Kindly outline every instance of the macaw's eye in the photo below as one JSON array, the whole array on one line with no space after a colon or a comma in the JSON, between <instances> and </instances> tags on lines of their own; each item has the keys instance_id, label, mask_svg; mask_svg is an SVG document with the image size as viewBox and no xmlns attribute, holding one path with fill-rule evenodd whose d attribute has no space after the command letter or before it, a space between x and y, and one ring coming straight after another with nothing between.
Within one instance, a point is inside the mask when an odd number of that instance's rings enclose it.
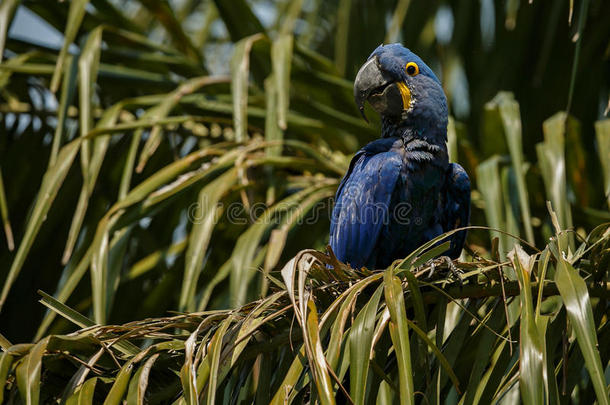
<instances>
[{"instance_id":1,"label":"macaw's eye","mask_svg":"<svg viewBox=\"0 0 610 405\"><path fill-rule=\"evenodd\" d=\"M408 75L413 76L417 75L419 73L419 69L418 65L414 62L409 62L408 64L407 62L405 69Z\"/></svg>"}]
</instances>

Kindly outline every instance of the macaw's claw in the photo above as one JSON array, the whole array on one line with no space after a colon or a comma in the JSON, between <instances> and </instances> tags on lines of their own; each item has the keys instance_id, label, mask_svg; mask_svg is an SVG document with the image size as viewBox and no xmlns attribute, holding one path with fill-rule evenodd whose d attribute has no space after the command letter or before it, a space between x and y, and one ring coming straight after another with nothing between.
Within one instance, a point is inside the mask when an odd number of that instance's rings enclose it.
<instances>
[{"instance_id":1,"label":"macaw's claw","mask_svg":"<svg viewBox=\"0 0 610 405\"><path fill-rule=\"evenodd\" d=\"M439 278L445 278L449 281L457 281L461 287L463 284L463 271L456 266L453 262L450 257L446 256L440 256L430 260L423 265L425 269L425 267L429 267L429 271L427 277L428 279L432 279L435 275L439 274Z\"/></svg>"}]
</instances>

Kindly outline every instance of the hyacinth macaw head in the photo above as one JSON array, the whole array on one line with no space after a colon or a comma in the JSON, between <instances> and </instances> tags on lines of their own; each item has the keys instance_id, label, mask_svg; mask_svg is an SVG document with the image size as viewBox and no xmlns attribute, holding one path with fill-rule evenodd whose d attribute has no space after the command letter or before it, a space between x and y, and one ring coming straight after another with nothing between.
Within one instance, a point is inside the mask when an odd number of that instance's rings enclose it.
<instances>
[{"instance_id":1,"label":"hyacinth macaw head","mask_svg":"<svg viewBox=\"0 0 610 405\"><path fill-rule=\"evenodd\" d=\"M383 121L390 122L394 124L418 127L436 127L440 129L446 128L448 114L446 98L439 80L432 70L425 64L421 58L399 43L386 45L381 45L374 50L357 74L354 84L354 95L356 103L366 121L363 108L367 100L372 108L381 115Z\"/></svg>"}]
</instances>

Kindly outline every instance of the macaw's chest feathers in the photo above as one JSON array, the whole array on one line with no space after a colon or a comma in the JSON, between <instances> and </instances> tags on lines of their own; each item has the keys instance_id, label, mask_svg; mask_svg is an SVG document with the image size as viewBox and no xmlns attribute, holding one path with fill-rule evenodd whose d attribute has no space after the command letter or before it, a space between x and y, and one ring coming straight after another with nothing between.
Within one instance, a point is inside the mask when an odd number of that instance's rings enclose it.
<instances>
[{"instance_id":1,"label":"macaw's chest feathers","mask_svg":"<svg viewBox=\"0 0 610 405\"><path fill-rule=\"evenodd\" d=\"M413 172L418 171L425 164L429 164L433 166L437 166L442 169L445 169L448 163L446 150L441 146L433 144L421 139L403 139L402 142L404 150L404 161L406 170Z\"/></svg>"},{"instance_id":2,"label":"macaw's chest feathers","mask_svg":"<svg viewBox=\"0 0 610 405\"><path fill-rule=\"evenodd\" d=\"M460 214L465 202L456 200L455 194L462 196L461 190L456 191L454 181L457 177L464 189L463 178L458 175L464 170L458 165L448 163L446 147L442 144L433 144L423 139L406 136L382 138L368 144L357 153L352 160L349 170L338 189L332 217L330 245L337 257L355 267L384 268L395 260L404 257L423 243L455 227L450 225L460 221L454 217ZM452 256L459 255L463 242L456 240ZM467 214L461 217L461 223L466 224L468 220Z\"/></svg>"}]
</instances>

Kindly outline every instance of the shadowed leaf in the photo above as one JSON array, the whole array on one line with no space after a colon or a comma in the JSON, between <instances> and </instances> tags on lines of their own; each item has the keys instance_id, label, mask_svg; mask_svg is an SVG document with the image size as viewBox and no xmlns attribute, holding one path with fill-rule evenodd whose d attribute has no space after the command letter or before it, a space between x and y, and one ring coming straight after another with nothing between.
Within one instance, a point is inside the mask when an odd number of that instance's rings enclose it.
<instances>
[{"instance_id":1,"label":"shadowed leaf","mask_svg":"<svg viewBox=\"0 0 610 405\"><path fill-rule=\"evenodd\" d=\"M4 284L0 298L0 312L7 297L11 287L18 275L25 261L30 249L39 230L70 168L78 150L80 142L73 142L63 147L60 152L58 157L57 164L47 170L43 178L39 193L33 209L29 218L25 233L20 244Z\"/></svg>"}]
</instances>

